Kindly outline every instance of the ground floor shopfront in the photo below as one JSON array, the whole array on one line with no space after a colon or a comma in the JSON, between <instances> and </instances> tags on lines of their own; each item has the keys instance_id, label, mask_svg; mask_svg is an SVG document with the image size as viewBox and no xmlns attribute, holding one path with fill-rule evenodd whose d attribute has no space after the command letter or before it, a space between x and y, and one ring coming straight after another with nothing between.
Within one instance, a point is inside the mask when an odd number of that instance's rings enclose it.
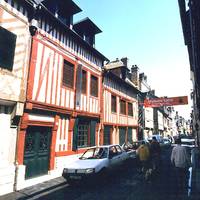
<instances>
[{"instance_id":1,"label":"ground floor shopfront","mask_svg":"<svg viewBox=\"0 0 200 200\"><path fill-rule=\"evenodd\" d=\"M4 147L9 150L10 163L9 161L2 171L2 161L1 163L0 174L4 173L5 168L8 171L10 183L5 192L5 182L0 181L1 185L0 189L4 190L3 194L22 189L60 176L62 175L62 171L65 166L73 160L78 158L83 151L91 146L106 144L122 144L128 141L133 141L137 139L137 127L126 126L100 125L100 116L90 116L74 115L69 113L64 114L46 111L35 111L29 112L31 111L25 112L21 118L19 126L13 128L10 126L11 122L11 114L0 113L0 117L4 120L0 120L1 138L7 137L6 142L1 139L1 151ZM4 149L4 158L6 153Z\"/></svg>"},{"instance_id":2,"label":"ground floor shopfront","mask_svg":"<svg viewBox=\"0 0 200 200\"><path fill-rule=\"evenodd\" d=\"M55 177L61 176L63 168L75 157L78 157L87 147L98 145L100 140L99 139L100 128L99 123L99 119L94 117L90 117L78 116L74 117L68 114L51 114L43 112L43 113L36 112L34 113L24 113L18 134L17 149L16 183L16 189L18 190Z\"/></svg>"},{"instance_id":3,"label":"ground floor shopfront","mask_svg":"<svg viewBox=\"0 0 200 200\"><path fill-rule=\"evenodd\" d=\"M128 142L136 141L138 137L137 134L137 127L122 126L110 125L106 125L105 123L104 127L103 142L103 144L121 144L119 145L125 144L123 143L130 141Z\"/></svg>"}]
</instances>

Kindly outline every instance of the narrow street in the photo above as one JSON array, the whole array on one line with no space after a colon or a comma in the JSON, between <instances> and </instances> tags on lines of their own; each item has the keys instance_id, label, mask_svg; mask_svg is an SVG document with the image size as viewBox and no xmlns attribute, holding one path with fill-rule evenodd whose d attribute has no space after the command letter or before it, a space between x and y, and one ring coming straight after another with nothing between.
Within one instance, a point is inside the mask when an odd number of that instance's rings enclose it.
<instances>
[{"instance_id":1,"label":"narrow street","mask_svg":"<svg viewBox=\"0 0 200 200\"><path fill-rule=\"evenodd\" d=\"M110 175L106 182L94 182L91 184L79 184L75 186L69 186L68 184L64 184L61 186L50 190L46 190L40 193L38 192L29 196L25 196L16 198L16 199L21 200L29 200L33 199L42 200L91 200L105 200L110 199L119 200L123 199L124 200L149 200L153 199L160 200L169 200L178 199L175 195L175 185L173 169L170 163L170 158L171 148L165 148L162 152L162 169L160 177L155 181L151 183L144 182L141 176L138 172L136 163L132 161L125 166L114 173ZM11 200L8 195L4 196L4 200Z\"/></svg>"},{"instance_id":2,"label":"narrow street","mask_svg":"<svg viewBox=\"0 0 200 200\"><path fill-rule=\"evenodd\" d=\"M77 187L67 187L57 191L49 194L38 199L53 200L55 199L58 200L68 199L73 200L87 200L92 199L101 200L114 199L118 200L122 199L127 200L147 200L154 199L159 200L174 199L174 182L172 170L169 159L170 157L171 148L163 150L162 165L162 170L160 178L156 181L152 183L147 183L142 180L142 176L138 173L137 169L137 165L133 162L131 162L126 166L122 169L119 170L110 176L106 183L94 183L91 185L81 185Z\"/></svg>"}]
</instances>

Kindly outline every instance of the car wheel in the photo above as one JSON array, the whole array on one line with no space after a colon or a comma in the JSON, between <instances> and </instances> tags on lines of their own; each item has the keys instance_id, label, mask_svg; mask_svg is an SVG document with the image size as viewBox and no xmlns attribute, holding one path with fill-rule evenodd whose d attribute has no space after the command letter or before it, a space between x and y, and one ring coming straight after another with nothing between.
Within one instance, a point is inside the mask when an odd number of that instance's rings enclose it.
<instances>
[{"instance_id":1,"label":"car wheel","mask_svg":"<svg viewBox=\"0 0 200 200\"><path fill-rule=\"evenodd\" d=\"M67 182L68 184L72 186L76 184L76 181L69 178L68 177Z\"/></svg>"},{"instance_id":2,"label":"car wheel","mask_svg":"<svg viewBox=\"0 0 200 200\"><path fill-rule=\"evenodd\" d=\"M103 168L98 174L98 179L99 177L100 181L105 182L107 178L108 173L106 168Z\"/></svg>"}]
</instances>

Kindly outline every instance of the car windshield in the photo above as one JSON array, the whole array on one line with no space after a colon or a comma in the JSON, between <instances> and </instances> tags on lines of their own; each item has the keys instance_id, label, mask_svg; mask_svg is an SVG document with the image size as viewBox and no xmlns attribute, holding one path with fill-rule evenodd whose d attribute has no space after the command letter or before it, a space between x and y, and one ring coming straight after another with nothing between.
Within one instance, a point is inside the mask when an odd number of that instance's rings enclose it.
<instances>
[{"instance_id":1,"label":"car windshield","mask_svg":"<svg viewBox=\"0 0 200 200\"><path fill-rule=\"evenodd\" d=\"M80 158L81 159L100 159L107 158L108 154L108 150L107 148L99 147L95 147L97 148L93 148L86 150Z\"/></svg>"}]
</instances>

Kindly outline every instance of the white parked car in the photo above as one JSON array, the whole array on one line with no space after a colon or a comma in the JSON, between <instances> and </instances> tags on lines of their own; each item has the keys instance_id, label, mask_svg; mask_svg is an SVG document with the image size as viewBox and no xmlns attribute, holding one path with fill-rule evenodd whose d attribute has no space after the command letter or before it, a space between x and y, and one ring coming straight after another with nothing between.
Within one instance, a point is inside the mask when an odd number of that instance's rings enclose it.
<instances>
[{"instance_id":1,"label":"white parked car","mask_svg":"<svg viewBox=\"0 0 200 200\"><path fill-rule=\"evenodd\" d=\"M86 150L79 158L79 159L74 161L67 165L66 164L66 168L64 168L62 176L66 179L69 183L75 180L79 180L96 176L100 175L104 173L108 170L110 170L120 165L129 158L129 155L119 146L121 145L105 145L103 146L93 147Z\"/></svg>"}]
</instances>

